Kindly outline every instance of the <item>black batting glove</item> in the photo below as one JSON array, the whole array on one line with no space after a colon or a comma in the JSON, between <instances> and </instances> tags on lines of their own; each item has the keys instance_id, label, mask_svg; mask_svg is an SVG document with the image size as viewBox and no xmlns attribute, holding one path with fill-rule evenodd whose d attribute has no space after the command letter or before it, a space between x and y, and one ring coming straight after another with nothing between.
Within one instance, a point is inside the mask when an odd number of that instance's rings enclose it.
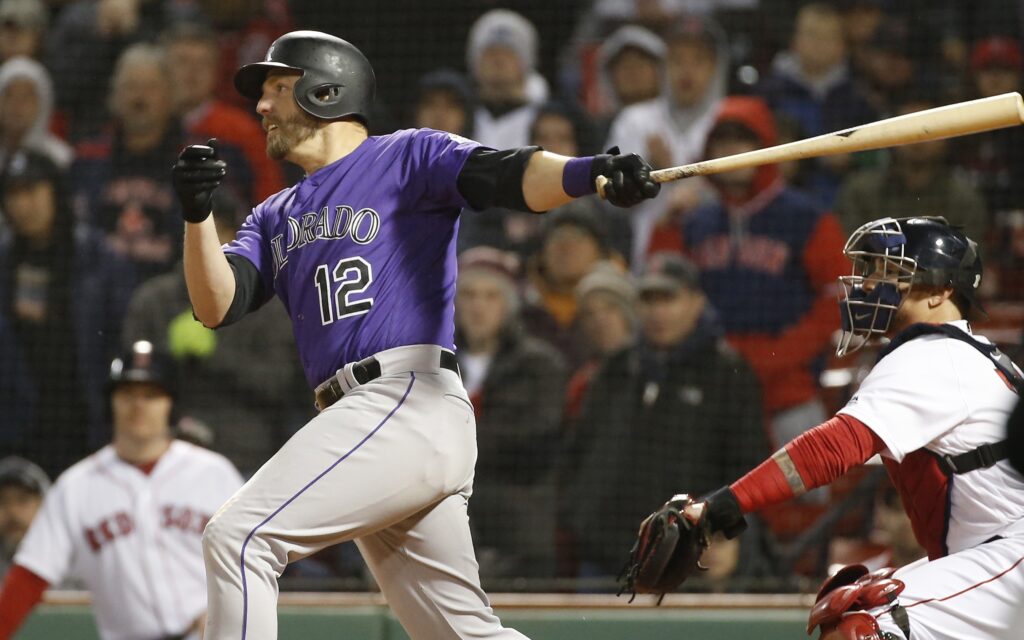
<instances>
[{"instance_id":1,"label":"black batting glove","mask_svg":"<svg viewBox=\"0 0 1024 640\"><path fill-rule=\"evenodd\" d=\"M632 207L646 199L654 198L660 191L661 185L650 178L651 166L636 153L620 155L618 147L613 147L605 154L596 156L591 169L591 180L595 181L598 176L603 176L608 180L604 187L604 196L611 204L621 207Z\"/></svg>"},{"instance_id":2,"label":"black batting glove","mask_svg":"<svg viewBox=\"0 0 1024 640\"><path fill-rule=\"evenodd\" d=\"M210 138L206 145L190 145L183 149L172 169L172 181L182 206L182 216L187 222L200 223L212 213L212 194L226 174L226 164L217 157L216 139Z\"/></svg>"}]
</instances>

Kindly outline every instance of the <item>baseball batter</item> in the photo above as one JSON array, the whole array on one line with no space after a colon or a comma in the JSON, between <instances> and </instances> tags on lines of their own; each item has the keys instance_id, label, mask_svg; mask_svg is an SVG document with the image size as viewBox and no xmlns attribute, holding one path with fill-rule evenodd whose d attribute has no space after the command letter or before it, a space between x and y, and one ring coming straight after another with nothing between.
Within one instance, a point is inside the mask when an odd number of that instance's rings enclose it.
<instances>
[{"instance_id":1,"label":"baseball batter","mask_svg":"<svg viewBox=\"0 0 1024 640\"><path fill-rule=\"evenodd\" d=\"M463 207L545 211L592 192L598 175L611 179L610 202L627 207L658 194L646 163L636 155L566 158L531 147L496 152L458 136L431 130L408 130L370 138L365 127L374 91L374 75L368 60L350 43L327 34L305 31L286 34L272 44L264 61L241 68L234 79L237 90L255 101L266 130L268 155L299 164L307 177L255 207L233 243L220 247L210 218L210 198L225 171L213 144L187 147L172 172L186 219L185 272L195 314L208 327L227 325L277 294L290 315L303 366L321 412L282 447L208 523L203 540L209 585L208 639L276 638L277 579L288 563L343 540L355 539L394 612L412 638L522 638L501 626L481 588L466 514L476 458L475 419L452 352L458 218Z\"/></svg>"},{"instance_id":2,"label":"baseball batter","mask_svg":"<svg viewBox=\"0 0 1024 640\"><path fill-rule=\"evenodd\" d=\"M206 583L201 549L202 531L214 513L243 481L226 457L170 437L173 388L168 366L155 355L149 342L136 342L131 352L113 361L110 376L114 442L66 470L46 494L40 511L19 547L0 596L0 638L9 638L39 601L45 588L72 576L84 583L90 592L100 637L109 640L200 638L206 604Z\"/></svg>"},{"instance_id":3,"label":"baseball batter","mask_svg":"<svg viewBox=\"0 0 1024 640\"><path fill-rule=\"evenodd\" d=\"M847 292L840 303L843 322L840 356L882 335L892 339L857 392L834 418L796 438L740 480L685 508L690 521L736 536L743 527L742 516L831 482L852 467L879 453L899 491L916 535L929 557L898 570L870 573L858 564L846 568L824 584L808 628L820 627L828 640L1008 640L1022 637L1012 618L1024 602L1024 477L1007 462L1006 421L1024 384L1020 370L985 338L973 334L967 321L983 271L975 243L941 218L883 218L860 227L849 239L844 252L854 263L853 275L839 278Z\"/></svg>"}]
</instances>

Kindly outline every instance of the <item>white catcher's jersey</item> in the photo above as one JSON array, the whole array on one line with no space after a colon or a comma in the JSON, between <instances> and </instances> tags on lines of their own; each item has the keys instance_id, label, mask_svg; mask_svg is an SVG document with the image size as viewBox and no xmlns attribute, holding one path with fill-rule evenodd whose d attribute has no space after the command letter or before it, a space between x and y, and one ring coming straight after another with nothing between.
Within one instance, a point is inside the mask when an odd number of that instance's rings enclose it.
<instances>
[{"instance_id":1,"label":"white catcher's jersey","mask_svg":"<svg viewBox=\"0 0 1024 640\"><path fill-rule=\"evenodd\" d=\"M866 377L856 394L839 413L856 418L873 430L888 448L882 455L904 497L905 504L919 539L933 558L969 548L1001 535L1024 535L1024 478L1004 460L990 467L947 477L940 471L933 454L960 454L1006 438L1006 422L1019 397L989 359L965 342L939 334L928 334L906 342L883 358ZM967 321L950 323L970 334ZM988 343L984 337L974 336L977 340Z\"/></svg>"},{"instance_id":2,"label":"white catcher's jersey","mask_svg":"<svg viewBox=\"0 0 1024 640\"><path fill-rule=\"evenodd\" d=\"M46 496L39 513L15 555L15 562L54 585L70 574L82 580L91 592L98 629L104 639L136 639L155 638L184 632L206 608L206 581L201 543L202 534L207 521L242 484L241 476L229 461L222 455L176 440L148 475L132 464L120 460L110 444L64 472Z\"/></svg>"}]
</instances>

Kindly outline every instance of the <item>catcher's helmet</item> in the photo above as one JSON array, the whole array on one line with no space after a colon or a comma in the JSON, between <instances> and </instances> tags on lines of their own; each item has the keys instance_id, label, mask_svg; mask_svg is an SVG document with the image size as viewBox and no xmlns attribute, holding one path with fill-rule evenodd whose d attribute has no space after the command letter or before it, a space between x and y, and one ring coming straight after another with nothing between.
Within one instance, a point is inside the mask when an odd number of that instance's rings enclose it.
<instances>
[{"instance_id":1,"label":"catcher's helmet","mask_svg":"<svg viewBox=\"0 0 1024 640\"><path fill-rule=\"evenodd\" d=\"M853 275L840 277L846 295L840 300L843 334L838 351L839 355L856 350L871 336L885 334L903 297L898 284L920 285L950 288L966 302L984 311L977 299L976 292L981 283L983 268L976 243L941 217L916 217L912 218L884 218L862 225L849 238L843 253L853 262ZM866 280L873 283L870 292L863 287ZM856 337L860 341L851 347Z\"/></svg>"},{"instance_id":2,"label":"catcher's helmet","mask_svg":"<svg viewBox=\"0 0 1024 640\"><path fill-rule=\"evenodd\" d=\"M366 125L375 90L375 76L371 65L359 49L345 40L318 31L296 31L285 34L272 43L263 61L242 66L235 74L234 83L237 90L244 96L257 101L262 93L262 85L271 70L288 70L301 72L302 76L294 87L295 100L302 109L314 117L326 120L355 117Z\"/></svg>"},{"instance_id":3,"label":"catcher's helmet","mask_svg":"<svg viewBox=\"0 0 1024 640\"><path fill-rule=\"evenodd\" d=\"M130 350L114 359L111 363L108 380L108 391L112 391L116 386L126 383L152 383L158 385L173 397L176 391L173 362L162 354L155 352L152 344L147 341L137 341L132 346Z\"/></svg>"}]
</instances>

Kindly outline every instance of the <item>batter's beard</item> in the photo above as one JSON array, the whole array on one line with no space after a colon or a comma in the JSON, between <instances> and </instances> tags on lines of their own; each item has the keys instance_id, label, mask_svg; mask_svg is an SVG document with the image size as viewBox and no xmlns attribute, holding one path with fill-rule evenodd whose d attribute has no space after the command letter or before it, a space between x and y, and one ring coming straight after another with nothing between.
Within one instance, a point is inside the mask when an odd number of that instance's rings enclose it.
<instances>
[{"instance_id":1,"label":"batter's beard","mask_svg":"<svg viewBox=\"0 0 1024 640\"><path fill-rule=\"evenodd\" d=\"M272 160L283 160L293 148L302 142L312 137L318 129L318 120L303 112L299 112L278 125L275 130L268 132L266 142L267 154Z\"/></svg>"}]
</instances>

